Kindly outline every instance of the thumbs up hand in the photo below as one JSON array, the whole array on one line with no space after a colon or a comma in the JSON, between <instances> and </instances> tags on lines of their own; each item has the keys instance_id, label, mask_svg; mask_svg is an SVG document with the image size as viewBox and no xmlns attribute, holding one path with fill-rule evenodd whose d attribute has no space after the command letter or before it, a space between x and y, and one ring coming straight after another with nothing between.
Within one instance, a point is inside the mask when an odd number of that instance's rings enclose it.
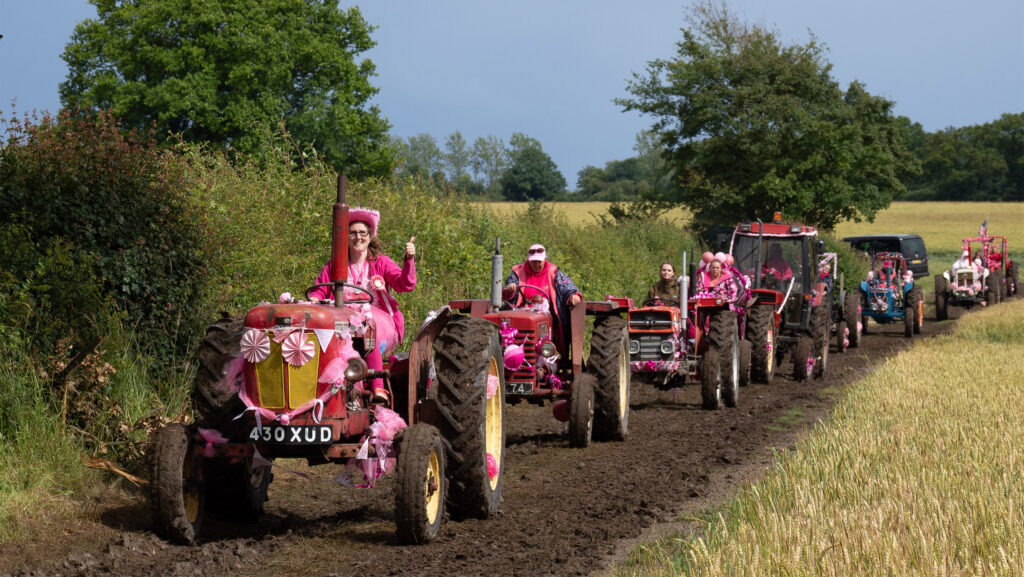
<instances>
[{"instance_id":1,"label":"thumbs up hand","mask_svg":"<svg viewBox=\"0 0 1024 577\"><path fill-rule=\"evenodd\" d=\"M404 257L406 260L414 258L416 252L414 243L415 238L413 235L405 245L405 253Z\"/></svg>"}]
</instances>

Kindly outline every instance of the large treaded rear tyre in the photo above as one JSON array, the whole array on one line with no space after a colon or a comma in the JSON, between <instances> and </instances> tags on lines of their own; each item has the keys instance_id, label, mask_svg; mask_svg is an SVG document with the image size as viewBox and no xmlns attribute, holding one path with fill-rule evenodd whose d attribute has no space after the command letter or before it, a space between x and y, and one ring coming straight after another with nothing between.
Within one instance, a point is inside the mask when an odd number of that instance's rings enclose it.
<instances>
[{"instance_id":1,"label":"large treaded rear tyre","mask_svg":"<svg viewBox=\"0 0 1024 577\"><path fill-rule=\"evenodd\" d=\"M225 375L228 363L240 354L240 344L244 329L242 317L232 318L225 317L220 319L208 328L198 350L198 367L192 393L193 409L195 421L200 427L220 429L232 423L233 418L246 409L237 394L237 390L225 382Z\"/></svg>"},{"instance_id":2,"label":"large treaded rear tyre","mask_svg":"<svg viewBox=\"0 0 1024 577\"><path fill-rule=\"evenodd\" d=\"M198 446L192 442L189 430L183 424L171 423L159 430L154 441L150 481L152 505L156 532L162 537L176 543L189 545L197 542L205 512L205 498L202 459Z\"/></svg>"},{"instance_id":3,"label":"large treaded rear tyre","mask_svg":"<svg viewBox=\"0 0 1024 577\"><path fill-rule=\"evenodd\" d=\"M739 356L738 360L739 368L739 386L744 387L749 385L751 379L750 377L751 373L750 368L751 363L752 343L745 339L740 341L739 348Z\"/></svg>"},{"instance_id":4,"label":"large treaded rear tyre","mask_svg":"<svg viewBox=\"0 0 1024 577\"><path fill-rule=\"evenodd\" d=\"M1016 296L1019 291L1019 274L1017 262L1011 262L1007 267L1007 271L1008 291L1010 296Z\"/></svg>"},{"instance_id":5,"label":"large treaded rear tyre","mask_svg":"<svg viewBox=\"0 0 1024 577\"><path fill-rule=\"evenodd\" d=\"M593 437L600 441L624 441L628 436L628 426L631 373L629 366L628 345L629 338L626 320L618 316L595 318L591 341L590 355L587 362L587 370L597 378L594 390L594 424Z\"/></svg>"},{"instance_id":6,"label":"large treaded rear tyre","mask_svg":"<svg viewBox=\"0 0 1024 577\"><path fill-rule=\"evenodd\" d=\"M732 394L734 401L738 393L738 351L735 347L738 343L736 314L730 310L724 309L711 313L708 332L705 336L708 346L702 359L701 386L702 408L706 410L717 410L721 408L724 396ZM722 390L727 388L731 390L727 392Z\"/></svg>"},{"instance_id":7,"label":"large treaded rear tyre","mask_svg":"<svg viewBox=\"0 0 1024 577\"><path fill-rule=\"evenodd\" d=\"M844 298L843 309L843 314L849 333L848 337L849 343L849 348L857 348L861 340L861 326L860 311L861 301L858 293L851 292L846 294Z\"/></svg>"},{"instance_id":8,"label":"large treaded rear tyre","mask_svg":"<svg viewBox=\"0 0 1024 577\"><path fill-rule=\"evenodd\" d=\"M943 275L935 275L934 281L935 293L936 320L940 321L948 320L947 281Z\"/></svg>"},{"instance_id":9,"label":"large treaded rear tyre","mask_svg":"<svg viewBox=\"0 0 1024 577\"><path fill-rule=\"evenodd\" d=\"M751 358L750 365L751 381L758 383L770 383L774 376L775 370L775 342L774 309L772 305L755 305L748 310L746 340L751 341Z\"/></svg>"},{"instance_id":10,"label":"large treaded rear tyre","mask_svg":"<svg viewBox=\"0 0 1024 577\"><path fill-rule=\"evenodd\" d=\"M815 358L814 353L814 343L812 338L808 336L800 336L793 353L793 377L795 381L800 382L806 381L811 375L813 371L813 366Z\"/></svg>"},{"instance_id":11,"label":"large treaded rear tyre","mask_svg":"<svg viewBox=\"0 0 1024 577\"><path fill-rule=\"evenodd\" d=\"M923 327L923 318L924 314L923 309L923 289L915 284L915 285L909 292L909 302L913 303L915 316L913 328L914 334L920 334Z\"/></svg>"},{"instance_id":12,"label":"large treaded rear tyre","mask_svg":"<svg viewBox=\"0 0 1024 577\"><path fill-rule=\"evenodd\" d=\"M439 432L435 427L420 422L401 431L396 447L395 494L395 513L396 533L399 541L404 544L422 544L430 542L437 536L444 519L447 482L445 474L445 451Z\"/></svg>"},{"instance_id":13,"label":"large treaded rear tyre","mask_svg":"<svg viewBox=\"0 0 1024 577\"><path fill-rule=\"evenodd\" d=\"M505 431L505 393L501 346L495 325L483 319L455 315L444 328L434 343L437 377L437 405L442 421L436 424L440 430L447 462L446 473L448 481L448 509L455 518L487 518L498 510L501 498L504 463ZM498 379L496 392L491 398L487 397L489 376ZM490 476L488 469L488 454L496 465L496 476Z\"/></svg>"}]
</instances>

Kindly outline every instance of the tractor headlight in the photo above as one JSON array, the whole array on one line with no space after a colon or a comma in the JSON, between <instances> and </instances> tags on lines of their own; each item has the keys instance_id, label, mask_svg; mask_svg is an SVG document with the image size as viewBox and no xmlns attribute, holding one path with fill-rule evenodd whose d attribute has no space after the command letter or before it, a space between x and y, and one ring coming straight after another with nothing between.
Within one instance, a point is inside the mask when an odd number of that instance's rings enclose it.
<instances>
[{"instance_id":1,"label":"tractor headlight","mask_svg":"<svg viewBox=\"0 0 1024 577\"><path fill-rule=\"evenodd\" d=\"M358 357L349 360L346 368L344 372L345 379L350 382L357 382L364 379L368 372L368 367L365 361Z\"/></svg>"},{"instance_id":2,"label":"tractor headlight","mask_svg":"<svg viewBox=\"0 0 1024 577\"><path fill-rule=\"evenodd\" d=\"M660 346L660 350L662 354L667 355L671 355L674 351L674 344L671 340L666 340L661 342Z\"/></svg>"},{"instance_id":3,"label":"tractor headlight","mask_svg":"<svg viewBox=\"0 0 1024 577\"><path fill-rule=\"evenodd\" d=\"M549 357L554 356L557 352L555 345L549 341L543 344L540 348L540 354L544 357Z\"/></svg>"},{"instance_id":4,"label":"tractor headlight","mask_svg":"<svg viewBox=\"0 0 1024 577\"><path fill-rule=\"evenodd\" d=\"M629 340L629 354L636 354L640 352L640 342L637 340Z\"/></svg>"}]
</instances>

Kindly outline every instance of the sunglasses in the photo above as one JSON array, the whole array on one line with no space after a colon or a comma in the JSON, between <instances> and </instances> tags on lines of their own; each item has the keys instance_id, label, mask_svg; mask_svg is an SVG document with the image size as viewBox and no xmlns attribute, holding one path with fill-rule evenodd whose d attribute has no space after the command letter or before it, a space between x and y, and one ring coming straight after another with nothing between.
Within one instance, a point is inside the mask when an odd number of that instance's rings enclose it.
<instances>
[{"instance_id":1,"label":"sunglasses","mask_svg":"<svg viewBox=\"0 0 1024 577\"><path fill-rule=\"evenodd\" d=\"M369 237L369 232L360 230L361 231L350 231L349 234L350 237Z\"/></svg>"},{"instance_id":2,"label":"sunglasses","mask_svg":"<svg viewBox=\"0 0 1024 577\"><path fill-rule=\"evenodd\" d=\"M528 250L528 255L541 254L545 253L545 249L532 249Z\"/></svg>"}]
</instances>

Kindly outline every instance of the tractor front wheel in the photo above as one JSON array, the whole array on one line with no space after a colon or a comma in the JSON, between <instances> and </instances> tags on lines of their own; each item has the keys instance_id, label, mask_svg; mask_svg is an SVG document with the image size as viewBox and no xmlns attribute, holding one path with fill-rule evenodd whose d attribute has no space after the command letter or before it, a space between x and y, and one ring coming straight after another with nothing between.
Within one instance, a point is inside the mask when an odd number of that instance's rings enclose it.
<instances>
[{"instance_id":1,"label":"tractor front wheel","mask_svg":"<svg viewBox=\"0 0 1024 577\"><path fill-rule=\"evenodd\" d=\"M588 373L584 373L573 383L569 403L569 436L570 446L580 448L589 446L592 439L594 419L594 376Z\"/></svg>"},{"instance_id":2,"label":"tractor front wheel","mask_svg":"<svg viewBox=\"0 0 1024 577\"><path fill-rule=\"evenodd\" d=\"M447 483L445 472L445 452L438 429L430 425L419 423L408 427L401 432L397 445L395 504L396 533L399 541L404 544L427 544L436 537L444 518Z\"/></svg>"},{"instance_id":3,"label":"tractor front wheel","mask_svg":"<svg viewBox=\"0 0 1024 577\"><path fill-rule=\"evenodd\" d=\"M628 435L628 425L631 373L629 365L628 344L629 338L626 320L618 316L600 317L595 320L591 341L591 349L587 364L588 371L596 376L593 435L597 440L608 441L625 441Z\"/></svg>"},{"instance_id":4,"label":"tractor front wheel","mask_svg":"<svg viewBox=\"0 0 1024 577\"><path fill-rule=\"evenodd\" d=\"M809 328L814 341L815 355L814 378L824 378L827 374L829 355L829 345L831 313L831 299L825 299L821 304L812 310Z\"/></svg>"},{"instance_id":5,"label":"tractor front wheel","mask_svg":"<svg viewBox=\"0 0 1024 577\"><path fill-rule=\"evenodd\" d=\"M948 320L947 281L943 275L935 275L934 281L935 293L936 320L940 321Z\"/></svg>"},{"instance_id":6,"label":"tractor front wheel","mask_svg":"<svg viewBox=\"0 0 1024 577\"><path fill-rule=\"evenodd\" d=\"M773 378L775 371L775 341L776 329L773 305L755 305L748 312L746 338L751 344L750 371L752 382L769 384Z\"/></svg>"},{"instance_id":7,"label":"tractor front wheel","mask_svg":"<svg viewBox=\"0 0 1024 577\"><path fill-rule=\"evenodd\" d=\"M163 537L177 543L189 545L194 544L198 538L205 512L205 501L202 460L199 444L192 441L188 428L178 423L172 423L161 429L155 437L151 476L151 494L156 532Z\"/></svg>"},{"instance_id":8,"label":"tractor front wheel","mask_svg":"<svg viewBox=\"0 0 1024 577\"><path fill-rule=\"evenodd\" d=\"M502 354L498 333L493 323L479 318L456 316L451 319L439 335L434 345L437 376L437 402L440 418L437 425L445 442L447 465L449 509L455 518L486 518L498 511L501 499L505 440L505 393Z\"/></svg>"},{"instance_id":9,"label":"tractor front wheel","mask_svg":"<svg viewBox=\"0 0 1024 577\"><path fill-rule=\"evenodd\" d=\"M814 348L814 343L813 339L807 336L801 336L798 341L793 354L793 379L800 382L806 381L813 374L815 361Z\"/></svg>"},{"instance_id":10,"label":"tractor front wheel","mask_svg":"<svg viewBox=\"0 0 1024 577\"><path fill-rule=\"evenodd\" d=\"M913 306L915 315L914 319L913 332L915 334L920 334L923 327L923 318L924 314L923 307L923 292L921 288L915 285L909 292L909 303Z\"/></svg>"},{"instance_id":11,"label":"tractor front wheel","mask_svg":"<svg viewBox=\"0 0 1024 577\"><path fill-rule=\"evenodd\" d=\"M843 313L849 333L849 348L856 348L860 345L861 329L861 320L860 316L861 306L861 301L857 293L852 292L846 294L844 298L843 309Z\"/></svg>"}]
</instances>

